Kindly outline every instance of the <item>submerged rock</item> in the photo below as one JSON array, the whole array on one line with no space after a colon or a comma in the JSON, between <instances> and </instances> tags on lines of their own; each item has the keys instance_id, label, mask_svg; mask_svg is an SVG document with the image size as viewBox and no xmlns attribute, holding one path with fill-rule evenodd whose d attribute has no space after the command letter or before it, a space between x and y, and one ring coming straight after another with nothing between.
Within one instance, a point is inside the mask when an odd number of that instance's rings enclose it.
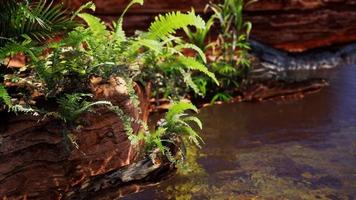
<instances>
[{"instance_id":1,"label":"submerged rock","mask_svg":"<svg viewBox=\"0 0 356 200\"><path fill-rule=\"evenodd\" d=\"M293 54L270 47L256 41L250 40L251 50L252 55L256 57L254 64L254 68L251 74L252 78L259 79L274 79L286 81L301 81L318 78L328 78L323 75L322 70L332 69L338 66L345 65L356 64L356 43L354 43L340 47L324 49L313 50L301 53Z\"/></svg>"}]
</instances>

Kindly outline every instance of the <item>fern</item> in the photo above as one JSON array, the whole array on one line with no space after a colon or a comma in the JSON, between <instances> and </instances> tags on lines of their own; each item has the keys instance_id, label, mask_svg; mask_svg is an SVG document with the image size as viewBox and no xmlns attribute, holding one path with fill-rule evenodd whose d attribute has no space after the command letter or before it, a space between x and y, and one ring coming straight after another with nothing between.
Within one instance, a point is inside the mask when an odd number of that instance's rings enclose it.
<instances>
[{"instance_id":1,"label":"fern","mask_svg":"<svg viewBox=\"0 0 356 200\"><path fill-rule=\"evenodd\" d=\"M163 127L165 127L169 133L174 133L183 137L188 137L189 140L194 144L199 147L200 147L200 143L204 141L202 139L199 135L188 123L189 122L193 122L197 124L200 129L202 129L202 124L200 120L196 117L192 116L186 116L188 115L184 112L191 111L197 112L197 108L192 104L187 102L177 102L179 103L174 103L169 109L165 117L165 122L163 123Z\"/></svg>"},{"instance_id":2,"label":"fern","mask_svg":"<svg viewBox=\"0 0 356 200\"><path fill-rule=\"evenodd\" d=\"M71 18L69 19L74 20L75 17L79 15L79 13L80 13L85 9L89 9L93 11L97 10L96 9L96 7L94 3L90 1L86 3L77 9L71 17Z\"/></svg>"},{"instance_id":3,"label":"fern","mask_svg":"<svg viewBox=\"0 0 356 200\"><path fill-rule=\"evenodd\" d=\"M196 112L198 112L197 108L192 104L187 102L181 102L177 103L173 103L169 109L165 116L165 119L168 121L172 121L173 117L177 115L179 115L185 112L186 111L190 110Z\"/></svg>"},{"instance_id":4,"label":"fern","mask_svg":"<svg viewBox=\"0 0 356 200\"><path fill-rule=\"evenodd\" d=\"M217 101L219 100L225 102L229 101L232 97L232 96L226 93L222 92L215 94L210 103L213 104Z\"/></svg>"},{"instance_id":5,"label":"fern","mask_svg":"<svg viewBox=\"0 0 356 200\"><path fill-rule=\"evenodd\" d=\"M5 87L1 84L0 85L0 100L4 103L5 103L6 106L10 107L12 106L11 99L11 98L8 93Z\"/></svg>"},{"instance_id":6,"label":"fern","mask_svg":"<svg viewBox=\"0 0 356 200\"><path fill-rule=\"evenodd\" d=\"M191 111L197 112L197 108L193 104L186 102L181 101L173 103L166 114L164 119L163 119L158 122L158 126L156 130L152 132L142 132L137 135L133 137L136 144L141 140L143 140L146 146L146 150L149 152L153 151L157 149L163 153L168 159L172 163L178 164L184 160L186 151L182 150L180 155L182 159L177 159L177 155L173 155L170 150L170 146L177 145L177 139L182 142L181 146L184 148L184 143L186 139L196 146L201 147L202 139L196 131L191 127L189 123L192 122L196 124L202 130L202 124L200 120L196 117L187 115L186 112Z\"/></svg>"},{"instance_id":7,"label":"fern","mask_svg":"<svg viewBox=\"0 0 356 200\"><path fill-rule=\"evenodd\" d=\"M84 99L84 98L91 97L93 95L76 93L74 94L66 94L65 96L58 99L57 102L59 105L58 117L64 121L66 123L72 123L77 119L78 119L81 114L88 111L91 111L91 108L98 105L103 106L112 106L112 103L108 101L103 101L89 102L85 100Z\"/></svg>"},{"instance_id":8,"label":"fern","mask_svg":"<svg viewBox=\"0 0 356 200\"><path fill-rule=\"evenodd\" d=\"M82 18L87 24L88 25L90 30L95 34L93 35L104 35L108 34L108 32L105 25L101 20L101 19L89 14L85 13L80 13L82 14L78 14L78 17Z\"/></svg>"},{"instance_id":9,"label":"fern","mask_svg":"<svg viewBox=\"0 0 356 200\"><path fill-rule=\"evenodd\" d=\"M196 70L201 72L209 77L218 85L219 85L219 83L215 76L215 74L209 71L207 67L199 62L193 58L181 56L177 58L178 62L179 62L188 69L192 70Z\"/></svg>"},{"instance_id":10,"label":"fern","mask_svg":"<svg viewBox=\"0 0 356 200\"><path fill-rule=\"evenodd\" d=\"M115 113L120 118L123 123L123 125L125 132L132 144L137 144L139 140L138 138L139 137L135 135L133 130L132 127L133 118L127 114L118 106L110 106L109 109Z\"/></svg>"},{"instance_id":11,"label":"fern","mask_svg":"<svg viewBox=\"0 0 356 200\"><path fill-rule=\"evenodd\" d=\"M184 82L188 85L187 86L191 88L194 92L195 93L201 96L204 96L204 94L195 83L192 78L191 73L192 72L187 72L182 69L180 69L180 71L183 77Z\"/></svg>"},{"instance_id":12,"label":"fern","mask_svg":"<svg viewBox=\"0 0 356 200\"><path fill-rule=\"evenodd\" d=\"M173 34L179 29L189 26L189 25L194 26L197 28L205 28L205 22L200 16L196 15L193 11L189 12L186 14L184 14L178 11L179 12L174 12L168 13L165 15L159 15L151 25L149 29L149 31L146 36L146 38L151 39L165 39L168 35Z\"/></svg>"},{"instance_id":13,"label":"fern","mask_svg":"<svg viewBox=\"0 0 356 200\"><path fill-rule=\"evenodd\" d=\"M0 62L3 62L4 59L15 55L18 53L24 53L34 60L37 60L36 53L36 49L33 48L32 40L31 39L27 37L25 41L19 42L13 40L9 40L3 47L0 47ZM40 48L37 49L37 50L38 51ZM4 63L5 65L8 63Z\"/></svg>"},{"instance_id":14,"label":"fern","mask_svg":"<svg viewBox=\"0 0 356 200\"><path fill-rule=\"evenodd\" d=\"M179 50L184 49L192 49L196 51L198 53L200 57L203 61L205 63L207 62L205 54L202 50L202 49L197 46L193 44L187 43L182 44L178 45L174 48L179 51Z\"/></svg>"},{"instance_id":15,"label":"fern","mask_svg":"<svg viewBox=\"0 0 356 200\"><path fill-rule=\"evenodd\" d=\"M184 28L184 32L185 32L189 40L189 42L194 44L200 48L201 49L205 51L212 45L211 43L207 45L205 44L206 38L214 23L215 18L213 17L211 17L207 22L205 27L203 28L205 29L197 28L195 32L193 32L190 28L186 27Z\"/></svg>"},{"instance_id":16,"label":"fern","mask_svg":"<svg viewBox=\"0 0 356 200\"><path fill-rule=\"evenodd\" d=\"M126 36L124 31L123 30L123 20L124 16L130 7L134 5L134 4L138 4L143 5L144 1L145 0L131 0L131 1L122 13L117 22L115 24L114 22L115 33L118 38L122 40L126 40Z\"/></svg>"}]
</instances>

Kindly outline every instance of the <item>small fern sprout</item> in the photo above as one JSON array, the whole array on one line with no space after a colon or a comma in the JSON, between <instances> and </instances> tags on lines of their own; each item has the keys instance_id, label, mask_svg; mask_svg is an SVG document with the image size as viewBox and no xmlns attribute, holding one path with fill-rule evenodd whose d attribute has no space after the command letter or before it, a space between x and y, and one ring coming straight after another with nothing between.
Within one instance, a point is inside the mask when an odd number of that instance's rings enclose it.
<instances>
[{"instance_id":1,"label":"small fern sprout","mask_svg":"<svg viewBox=\"0 0 356 200\"><path fill-rule=\"evenodd\" d=\"M113 106L111 102L107 101L101 101L89 102L84 99L92 96L91 94L75 93L73 94L67 94L64 96L58 99L57 102L59 106L58 117L66 123L74 123L79 117L82 113L90 111L94 111L91 109L95 106L109 106L109 107Z\"/></svg>"}]
</instances>

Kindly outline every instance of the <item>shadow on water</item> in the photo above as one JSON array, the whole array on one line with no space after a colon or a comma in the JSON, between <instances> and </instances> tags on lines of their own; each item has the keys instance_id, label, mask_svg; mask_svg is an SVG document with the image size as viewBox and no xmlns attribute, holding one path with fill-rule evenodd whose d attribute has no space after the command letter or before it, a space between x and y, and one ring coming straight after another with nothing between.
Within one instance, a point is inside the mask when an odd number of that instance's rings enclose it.
<instances>
[{"instance_id":1,"label":"shadow on water","mask_svg":"<svg viewBox=\"0 0 356 200\"><path fill-rule=\"evenodd\" d=\"M330 87L326 88L319 93L308 96L304 99L291 102L244 103L219 105L205 108L199 114L205 125L202 135L206 143L202 150L191 149L189 162L191 165L190 172L180 173L175 177L145 191L127 196L125 199L223 199L335 199L356 199L356 66L346 66L333 71L330 80Z\"/></svg>"}]
</instances>

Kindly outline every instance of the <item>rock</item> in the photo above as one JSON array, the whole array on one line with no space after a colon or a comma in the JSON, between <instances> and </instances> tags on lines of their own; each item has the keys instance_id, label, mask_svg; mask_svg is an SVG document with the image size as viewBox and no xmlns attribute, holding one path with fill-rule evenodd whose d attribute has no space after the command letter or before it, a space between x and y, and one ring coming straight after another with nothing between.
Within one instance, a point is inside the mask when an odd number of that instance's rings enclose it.
<instances>
[{"instance_id":1,"label":"rock","mask_svg":"<svg viewBox=\"0 0 356 200\"><path fill-rule=\"evenodd\" d=\"M82 115L81 120L85 125L77 130L71 130L69 136L78 145L78 149L69 146L69 142L64 139L63 135L64 128L55 120L48 119L38 122L39 118L26 115L14 115L7 113L1 113L0 132L0 197L11 199L59 199L68 191L73 187L79 187L87 180L91 177L106 173L106 172L126 166L133 162L138 157L138 149L132 146L126 135L121 121L117 115L105 108L97 108L95 113L86 113ZM92 87L93 93L96 99L101 100L103 99L112 101L116 105L121 106L125 112L135 119L142 119L143 115L133 106L128 96L122 93L120 86L120 82L111 81L108 83L102 83ZM140 129L140 125L133 123L132 126L135 133ZM107 93L100 93L104 88ZM145 112L146 106L140 109ZM143 102L143 97L139 97ZM118 86L120 89L116 90Z\"/></svg>"},{"instance_id":2,"label":"rock","mask_svg":"<svg viewBox=\"0 0 356 200\"><path fill-rule=\"evenodd\" d=\"M352 42L356 41L356 0L260 0L255 3L251 4L245 9L246 19L253 23L251 38L276 48L292 52L300 52L315 48ZM132 33L137 29L145 30L157 14L174 10L182 10L186 11L194 7L196 11L202 13L209 0L186 0L182 1L170 0L145 0L144 6L134 6L127 14L125 20L125 29ZM116 19L127 4L129 0L95 0L97 7L96 14L108 21ZM68 1L64 1L68 7L73 8L79 7L85 0L78 0Z\"/></svg>"}]
</instances>

